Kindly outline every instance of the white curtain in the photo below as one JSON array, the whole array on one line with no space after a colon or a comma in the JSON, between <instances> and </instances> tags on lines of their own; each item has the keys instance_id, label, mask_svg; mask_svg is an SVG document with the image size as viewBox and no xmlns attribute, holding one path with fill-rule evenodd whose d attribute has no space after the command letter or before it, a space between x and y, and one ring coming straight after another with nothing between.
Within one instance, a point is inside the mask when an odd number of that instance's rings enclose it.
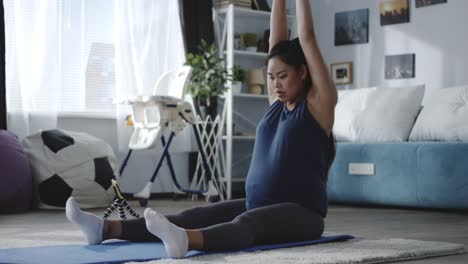
<instances>
[{"instance_id":1,"label":"white curtain","mask_svg":"<svg viewBox=\"0 0 468 264\"><path fill-rule=\"evenodd\" d=\"M153 86L156 80L165 72L176 69L185 63L185 54L179 12L179 1L155 0L148 1L144 0L116 0L115 5L115 46L116 94L117 98L129 98L139 95L151 95ZM124 117L130 113L129 107L117 106L117 123L119 139L119 147L122 152L128 144L132 129L124 125Z\"/></svg>"},{"instance_id":2,"label":"white curtain","mask_svg":"<svg viewBox=\"0 0 468 264\"><path fill-rule=\"evenodd\" d=\"M21 138L40 130L55 128L57 121L57 111L60 99L61 69L61 60L60 53L61 47L60 43L59 4L57 0L38 1L32 0L8 0L3 2L5 10L6 66L8 129Z\"/></svg>"},{"instance_id":3,"label":"white curtain","mask_svg":"<svg viewBox=\"0 0 468 264\"><path fill-rule=\"evenodd\" d=\"M52 129L57 127L57 113L83 113L90 116L97 111L115 111L113 105L108 102L110 98L127 98L143 94L150 95L154 84L160 75L167 71L175 69L184 64L185 56L179 11L179 1L153 0L108 0L102 1L86 0L5 0L6 57L8 128L22 138L39 130ZM95 43L109 48L112 54L115 67L115 85L103 87L105 83L95 78L104 75L99 68L96 73L88 74L89 66L93 57L89 55ZM126 127L123 118L131 112L125 107L116 107L120 151L127 146L132 128ZM89 84L100 84L93 86Z\"/></svg>"}]
</instances>

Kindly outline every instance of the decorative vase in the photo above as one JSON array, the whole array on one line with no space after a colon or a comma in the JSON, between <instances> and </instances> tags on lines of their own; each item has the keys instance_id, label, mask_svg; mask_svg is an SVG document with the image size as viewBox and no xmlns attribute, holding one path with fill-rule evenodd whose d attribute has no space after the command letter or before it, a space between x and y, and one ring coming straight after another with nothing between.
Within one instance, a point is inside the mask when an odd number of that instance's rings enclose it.
<instances>
[{"instance_id":1,"label":"decorative vase","mask_svg":"<svg viewBox=\"0 0 468 264\"><path fill-rule=\"evenodd\" d=\"M249 70L248 75L249 93L254 94L260 95L263 94L263 88L265 84L264 69L262 68L254 68Z\"/></svg>"},{"instance_id":2,"label":"decorative vase","mask_svg":"<svg viewBox=\"0 0 468 264\"><path fill-rule=\"evenodd\" d=\"M249 88L249 92L250 94L261 95L263 94L263 87L261 85L255 84L251 84Z\"/></svg>"},{"instance_id":3,"label":"decorative vase","mask_svg":"<svg viewBox=\"0 0 468 264\"><path fill-rule=\"evenodd\" d=\"M235 94L240 94L242 89L242 82L236 81L238 82L233 82L232 85L232 93Z\"/></svg>"}]
</instances>

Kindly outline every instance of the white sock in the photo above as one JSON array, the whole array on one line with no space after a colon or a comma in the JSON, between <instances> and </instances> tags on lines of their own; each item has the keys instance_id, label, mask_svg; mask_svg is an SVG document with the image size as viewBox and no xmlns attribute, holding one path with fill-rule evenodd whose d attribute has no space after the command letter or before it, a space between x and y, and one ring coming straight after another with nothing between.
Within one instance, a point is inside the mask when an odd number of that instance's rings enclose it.
<instances>
[{"instance_id":1,"label":"white sock","mask_svg":"<svg viewBox=\"0 0 468 264\"><path fill-rule=\"evenodd\" d=\"M78 205L73 197L70 197L66 203L66 215L69 221L79 226L81 230L84 234L86 238L89 245L93 245L98 244L102 242L102 238L103 226L104 220L101 218L93 214L87 212L81 211Z\"/></svg>"},{"instance_id":2,"label":"white sock","mask_svg":"<svg viewBox=\"0 0 468 264\"><path fill-rule=\"evenodd\" d=\"M188 250L188 238L185 230L173 224L163 215L155 211L148 207L144 212L145 219L147 228L151 233L159 238L163 241L166 251L167 255L172 258L180 258L185 256Z\"/></svg>"}]
</instances>

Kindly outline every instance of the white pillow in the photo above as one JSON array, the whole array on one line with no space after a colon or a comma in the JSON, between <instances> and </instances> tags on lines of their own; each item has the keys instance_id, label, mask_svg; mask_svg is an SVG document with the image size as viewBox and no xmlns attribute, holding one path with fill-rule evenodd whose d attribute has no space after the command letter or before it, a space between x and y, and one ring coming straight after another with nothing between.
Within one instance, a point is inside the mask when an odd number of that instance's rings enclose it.
<instances>
[{"instance_id":1,"label":"white pillow","mask_svg":"<svg viewBox=\"0 0 468 264\"><path fill-rule=\"evenodd\" d=\"M333 130L333 132L337 141L352 141L356 138L355 131L356 131L354 123L355 123L355 119L361 112L365 110L367 104L367 100L370 93L376 90L376 87L372 87L368 88L364 88L348 90L338 90L338 102L335 108L335 120Z\"/></svg>"},{"instance_id":2,"label":"white pillow","mask_svg":"<svg viewBox=\"0 0 468 264\"><path fill-rule=\"evenodd\" d=\"M430 140L453 141L468 141L468 85L460 86L441 89L437 90L431 94L424 106L415 124L410 136L410 141L425 141Z\"/></svg>"},{"instance_id":3,"label":"white pillow","mask_svg":"<svg viewBox=\"0 0 468 264\"><path fill-rule=\"evenodd\" d=\"M369 88L349 90L339 93L338 103L335 109L335 116L334 133L337 141L366 142L376 142L407 141L421 106L421 102L424 95L424 85L411 86L394 88L388 87Z\"/></svg>"}]
</instances>

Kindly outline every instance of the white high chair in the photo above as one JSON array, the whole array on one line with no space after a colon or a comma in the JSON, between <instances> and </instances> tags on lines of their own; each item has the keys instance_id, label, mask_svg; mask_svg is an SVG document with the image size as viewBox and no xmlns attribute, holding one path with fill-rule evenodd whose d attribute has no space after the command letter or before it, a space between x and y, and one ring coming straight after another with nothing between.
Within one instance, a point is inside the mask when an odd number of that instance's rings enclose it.
<instances>
[{"instance_id":1,"label":"white high chair","mask_svg":"<svg viewBox=\"0 0 468 264\"><path fill-rule=\"evenodd\" d=\"M179 70L165 73L158 80L153 88L153 96L138 96L133 99L125 102L132 106L132 113L134 130L129 143L129 149L148 149L154 147L167 126L175 133L181 132L185 127L185 121L194 124L195 120L193 113L191 104L184 101L185 92L185 88L190 76L191 70L191 66L182 66ZM183 117L178 116L182 113Z\"/></svg>"},{"instance_id":2,"label":"white high chair","mask_svg":"<svg viewBox=\"0 0 468 264\"><path fill-rule=\"evenodd\" d=\"M183 192L192 194L219 195L215 187L218 180L211 177L211 173L196 126L196 120L191 103L184 101L186 87L191 73L191 66L184 66L177 70L165 73L161 76L153 87L153 96L138 96L130 100L123 102L131 105L132 109L133 122L134 130L129 142L129 151L120 169L121 176L133 150L138 149L147 149L155 147L160 139L164 149L156 168L150 180L140 192L134 194L134 197L139 198L142 206L146 205L147 201L150 196L151 188L164 159L166 157L172 179L177 188ZM182 188L177 181L170 156L168 150L172 141L173 137L184 129L187 123L192 124L197 143L203 162L206 171L209 175L207 180L208 190L191 190ZM168 127L171 132L167 142L164 137L164 132Z\"/></svg>"}]
</instances>

